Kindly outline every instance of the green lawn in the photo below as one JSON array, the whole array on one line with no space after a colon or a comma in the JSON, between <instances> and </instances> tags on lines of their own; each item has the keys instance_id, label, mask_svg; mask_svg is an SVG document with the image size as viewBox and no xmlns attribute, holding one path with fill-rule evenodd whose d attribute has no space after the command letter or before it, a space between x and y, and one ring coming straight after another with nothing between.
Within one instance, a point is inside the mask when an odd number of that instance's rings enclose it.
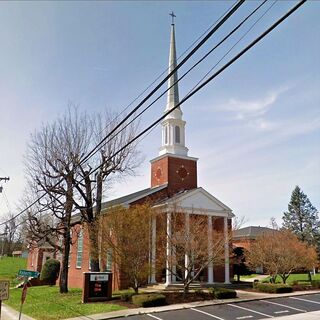
<instances>
[{"instance_id":1,"label":"green lawn","mask_svg":"<svg viewBox=\"0 0 320 320\"><path fill-rule=\"evenodd\" d=\"M309 281L308 276L308 274L291 274L287 280L287 283L290 284L295 281L303 282L307 282ZM319 273L315 275L312 275L312 280L320 280L320 273ZM281 283L282 281L280 277L278 275L276 283ZM264 278L263 282L269 282L270 277L269 277L265 279Z\"/></svg>"},{"instance_id":2,"label":"green lawn","mask_svg":"<svg viewBox=\"0 0 320 320\"><path fill-rule=\"evenodd\" d=\"M23 313L24 313L38 320L45 320L62 319L79 316L125 309L125 307L114 304L106 303L101 303L81 304L81 289L70 289L68 294L60 294L58 286L42 286L40 287L32 287L28 288L27 298L23 307ZM21 289L10 289L10 298L5 303L19 311L21 295Z\"/></svg>"},{"instance_id":3,"label":"green lawn","mask_svg":"<svg viewBox=\"0 0 320 320\"><path fill-rule=\"evenodd\" d=\"M14 286L20 282L15 278L17 278L17 274L20 269L26 269L27 262L27 258L13 257L3 257L1 258L0 259L0 280L10 280L11 286Z\"/></svg>"}]
</instances>

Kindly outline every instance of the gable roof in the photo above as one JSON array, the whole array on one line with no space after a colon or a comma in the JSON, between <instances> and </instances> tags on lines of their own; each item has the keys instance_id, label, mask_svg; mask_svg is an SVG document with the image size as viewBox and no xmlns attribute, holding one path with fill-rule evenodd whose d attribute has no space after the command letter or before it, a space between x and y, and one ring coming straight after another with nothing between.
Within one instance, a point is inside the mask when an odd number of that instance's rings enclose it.
<instances>
[{"instance_id":1,"label":"gable roof","mask_svg":"<svg viewBox=\"0 0 320 320\"><path fill-rule=\"evenodd\" d=\"M164 199L156 203L155 207L161 208L165 210L171 209L197 214L203 214L215 216L223 216L232 217L234 216L231 209L204 189L200 187L201 188L197 188L180 192L169 198Z\"/></svg>"},{"instance_id":2,"label":"gable roof","mask_svg":"<svg viewBox=\"0 0 320 320\"><path fill-rule=\"evenodd\" d=\"M267 227L253 226L248 226L250 227L245 227L234 231L233 235L233 239L235 240L240 239L255 239L259 236L267 232L273 232L277 230L275 230Z\"/></svg>"},{"instance_id":3,"label":"gable roof","mask_svg":"<svg viewBox=\"0 0 320 320\"><path fill-rule=\"evenodd\" d=\"M102 203L102 210L113 206L120 205L128 205L134 202L144 198L150 196L155 193L164 189L167 188L167 184L165 184L160 186L151 188L144 189L128 195L118 198Z\"/></svg>"},{"instance_id":4,"label":"gable roof","mask_svg":"<svg viewBox=\"0 0 320 320\"><path fill-rule=\"evenodd\" d=\"M167 188L167 184L165 184L160 186L151 188L144 189L128 195L121 197L108 201L102 203L101 208L102 211L113 206L121 205L126 206L127 206L134 202L149 196L151 196L151 195ZM81 220L81 214L78 212L71 217L71 225L76 224L80 222Z\"/></svg>"}]
</instances>

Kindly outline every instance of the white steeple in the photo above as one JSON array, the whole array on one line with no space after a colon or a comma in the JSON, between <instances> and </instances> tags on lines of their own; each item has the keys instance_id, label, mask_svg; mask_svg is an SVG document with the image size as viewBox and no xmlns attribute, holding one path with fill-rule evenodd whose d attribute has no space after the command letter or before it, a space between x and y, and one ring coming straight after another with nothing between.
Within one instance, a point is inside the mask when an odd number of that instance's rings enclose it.
<instances>
[{"instance_id":1,"label":"white steeple","mask_svg":"<svg viewBox=\"0 0 320 320\"><path fill-rule=\"evenodd\" d=\"M159 152L159 155L163 155L167 153L174 154L182 156L187 156L188 152L188 148L185 147L185 121L182 120L182 112L179 105L179 107L166 116L162 123L162 145ZM178 83L176 83L178 79L178 75L177 71L168 79L168 88L170 88L167 93L167 104L165 110L166 113L179 103L179 98ZM176 52L175 37L175 26L172 20L171 29L170 49L169 56L169 67L168 74L172 72L176 68L177 64ZM173 11L170 15L174 17Z\"/></svg>"}]
</instances>

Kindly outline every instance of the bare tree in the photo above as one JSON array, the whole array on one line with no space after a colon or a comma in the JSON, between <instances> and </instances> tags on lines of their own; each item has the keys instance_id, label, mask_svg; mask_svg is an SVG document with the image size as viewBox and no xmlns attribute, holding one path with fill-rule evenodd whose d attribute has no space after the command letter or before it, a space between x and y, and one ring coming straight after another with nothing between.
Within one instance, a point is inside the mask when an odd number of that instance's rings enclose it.
<instances>
[{"instance_id":1,"label":"bare tree","mask_svg":"<svg viewBox=\"0 0 320 320\"><path fill-rule=\"evenodd\" d=\"M76 207L80 210L83 221L86 221L89 235L91 271L100 271L99 260L99 245L98 236L99 230L98 223L102 208L102 203L104 190L111 187L113 183L119 179L123 179L127 175L132 175L140 164L142 159L138 150L136 143L128 144L135 136L137 127L133 124L127 125L126 124L120 125L121 118L111 113L107 113L103 116L99 115L94 119L93 132L93 138L96 145L102 140L104 136L111 135L105 142L94 156L81 164L79 177L75 182L75 187L79 196L79 200L75 202Z\"/></svg>"},{"instance_id":2,"label":"bare tree","mask_svg":"<svg viewBox=\"0 0 320 320\"><path fill-rule=\"evenodd\" d=\"M32 135L28 148L26 158L26 165L29 184L36 197L44 196L38 203L41 211L54 216L57 227L46 226L36 217L29 215L30 228L34 232L50 241L50 232L62 238L62 259L60 279L60 292L67 292L68 261L71 239L70 235L71 221L71 216L76 209L80 212L82 221L86 222L89 234L90 246L91 267L92 271L99 271L99 254L97 222L101 213L103 194L106 186L110 187L112 182L126 174L132 174L140 162L135 144L126 145L135 136L135 125L123 125L99 148L97 153L93 153L90 157L85 157L90 150L118 125L120 118L113 120L111 115L91 117L83 113L79 113L77 108L70 106L66 114L51 124L44 125L40 130Z\"/></svg>"},{"instance_id":3,"label":"bare tree","mask_svg":"<svg viewBox=\"0 0 320 320\"><path fill-rule=\"evenodd\" d=\"M4 217L3 221L7 221L4 225L3 231L1 233L1 242L0 253L1 255L5 255L12 256L13 251L17 250L21 250L22 246L22 235L20 231L19 224L19 219L14 217L14 214L10 213L7 213Z\"/></svg>"},{"instance_id":4,"label":"bare tree","mask_svg":"<svg viewBox=\"0 0 320 320\"><path fill-rule=\"evenodd\" d=\"M68 292L68 259L70 250L71 238L70 234L71 222L71 216L74 211L74 182L77 178L79 174L79 161L86 153L90 143L91 135L90 120L85 114L79 115L75 108L70 107L65 115L59 118L51 124L44 125L39 131L34 133L28 146L26 157L26 165L29 184L35 192L36 197L44 195L46 196L37 203L43 211L50 211L58 220L58 227L62 236L62 264L60 276L60 292ZM46 235L50 227L44 228L33 214L32 219L28 219L34 230L37 228L39 232L45 231Z\"/></svg>"},{"instance_id":5,"label":"bare tree","mask_svg":"<svg viewBox=\"0 0 320 320\"><path fill-rule=\"evenodd\" d=\"M183 282L184 289L184 293L188 293L190 284L197 279L203 270L210 264L217 266L224 263L224 247L225 241L223 233L217 230L208 230L208 217L205 215L199 215L178 212L174 212L171 219L172 227L170 234L166 233L162 238L163 248L169 244L170 252L168 257L166 252L162 249L162 261L169 258L169 271ZM210 241L207 240L210 236Z\"/></svg>"}]
</instances>

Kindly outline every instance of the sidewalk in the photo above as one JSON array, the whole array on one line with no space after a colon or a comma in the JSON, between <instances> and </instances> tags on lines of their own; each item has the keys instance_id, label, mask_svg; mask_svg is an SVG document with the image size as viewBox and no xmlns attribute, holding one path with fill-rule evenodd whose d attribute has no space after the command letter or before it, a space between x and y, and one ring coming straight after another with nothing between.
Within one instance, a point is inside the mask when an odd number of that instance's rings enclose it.
<instances>
[{"instance_id":1,"label":"sidewalk","mask_svg":"<svg viewBox=\"0 0 320 320\"><path fill-rule=\"evenodd\" d=\"M303 295L316 293L320 293L320 290L300 291L295 292L286 294L269 294L253 292L249 292L241 290L236 290L237 292L238 298L234 299L220 300L216 300L204 301L171 305L159 307L129 309L116 311L112 312L90 315L90 319L95 320L100 320L116 318L142 314L166 311L170 311L205 306L222 304L238 302L247 301L251 301L263 299L268 299L278 297L286 297ZM320 319L319 317L320 311L310 312L310 319L308 314L303 314L305 320L316 320ZM81 317L70 318L64 320L88 320L88 316L79 316ZM285 320L290 319L286 316L284 317L277 317L277 319ZM300 318L290 318L292 320L297 319L301 320L301 314L297 314Z\"/></svg>"},{"instance_id":2,"label":"sidewalk","mask_svg":"<svg viewBox=\"0 0 320 320\"><path fill-rule=\"evenodd\" d=\"M19 312L13 309L7 305L6 306L3 302L2 304L1 313L1 320L15 320L19 319ZM22 314L21 319L24 320L34 320L34 319L26 315Z\"/></svg>"}]
</instances>

